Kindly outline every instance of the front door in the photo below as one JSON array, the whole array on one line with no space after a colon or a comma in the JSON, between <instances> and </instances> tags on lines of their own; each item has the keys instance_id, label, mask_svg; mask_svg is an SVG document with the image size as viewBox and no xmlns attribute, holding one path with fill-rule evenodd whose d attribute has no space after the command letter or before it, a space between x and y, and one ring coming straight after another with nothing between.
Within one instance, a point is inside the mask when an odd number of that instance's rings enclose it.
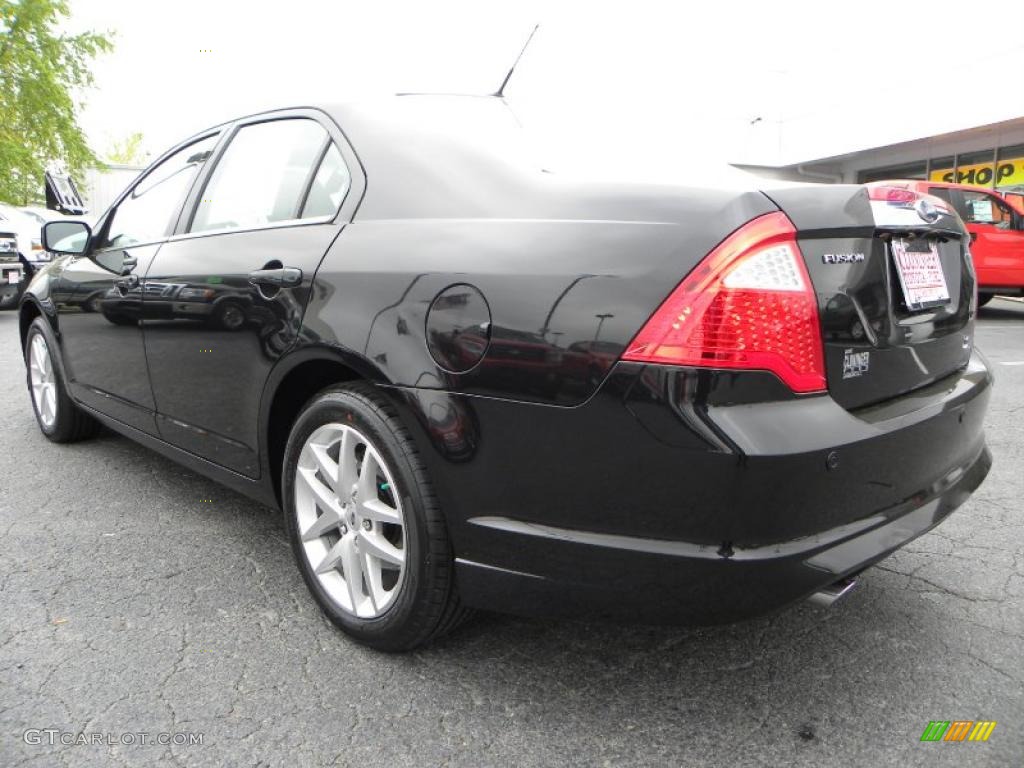
<instances>
[{"instance_id":1,"label":"front door","mask_svg":"<svg viewBox=\"0 0 1024 768\"><path fill-rule=\"evenodd\" d=\"M86 255L69 258L53 284L52 297L57 307L65 367L73 397L88 406L127 425L155 434L155 403L150 385L140 322L143 286L142 278L177 221L181 206L217 137L211 135L175 152L148 170L103 218Z\"/></svg>"},{"instance_id":2,"label":"front door","mask_svg":"<svg viewBox=\"0 0 1024 768\"><path fill-rule=\"evenodd\" d=\"M1020 230L1022 216L1014 213L1007 203L994 194L980 190L961 190L961 214L972 236L971 250L978 278L979 287L983 290L988 287L1024 287L1024 231Z\"/></svg>"},{"instance_id":3,"label":"front door","mask_svg":"<svg viewBox=\"0 0 1024 768\"><path fill-rule=\"evenodd\" d=\"M272 366L296 339L312 278L325 252L342 227L336 220L351 181L345 160L321 123L314 119L294 117L239 124L202 188L193 192L194 214L160 250L145 279L143 325L160 435L167 441L251 478L259 475L258 445L260 397Z\"/></svg>"},{"instance_id":4,"label":"front door","mask_svg":"<svg viewBox=\"0 0 1024 768\"><path fill-rule=\"evenodd\" d=\"M64 362L72 396L78 401L128 425L155 434L153 417L154 403L150 386L141 331L138 324L141 295L138 275L144 273L160 244L147 244L125 249L111 248L84 256L70 257L51 291L58 311Z\"/></svg>"}]
</instances>

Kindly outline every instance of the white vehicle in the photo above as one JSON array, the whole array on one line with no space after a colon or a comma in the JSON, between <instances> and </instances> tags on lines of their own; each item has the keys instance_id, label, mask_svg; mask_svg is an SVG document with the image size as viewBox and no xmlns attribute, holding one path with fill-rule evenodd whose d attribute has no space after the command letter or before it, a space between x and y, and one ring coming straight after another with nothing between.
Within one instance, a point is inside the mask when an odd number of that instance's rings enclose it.
<instances>
[{"instance_id":1,"label":"white vehicle","mask_svg":"<svg viewBox=\"0 0 1024 768\"><path fill-rule=\"evenodd\" d=\"M39 222L40 227L49 221L65 218L65 215L55 210L39 206L23 206L18 209L23 213Z\"/></svg>"},{"instance_id":2,"label":"white vehicle","mask_svg":"<svg viewBox=\"0 0 1024 768\"><path fill-rule=\"evenodd\" d=\"M17 241L15 233L0 230L0 309L11 309L17 305L17 300L24 286L24 280L23 267L19 259L17 251Z\"/></svg>"},{"instance_id":3,"label":"white vehicle","mask_svg":"<svg viewBox=\"0 0 1024 768\"><path fill-rule=\"evenodd\" d=\"M19 254L29 273L29 277L39 267L50 261L51 255L43 249L41 242L41 225L36 218L25 213L12 206L0 203L0 230L15 233Z\"/></svg>"}]
</instances>

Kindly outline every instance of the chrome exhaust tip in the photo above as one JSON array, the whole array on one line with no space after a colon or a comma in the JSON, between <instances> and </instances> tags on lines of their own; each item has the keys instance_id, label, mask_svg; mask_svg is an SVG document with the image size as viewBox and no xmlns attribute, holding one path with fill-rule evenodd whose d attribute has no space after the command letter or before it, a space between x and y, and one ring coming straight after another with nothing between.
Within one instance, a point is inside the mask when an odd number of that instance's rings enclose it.
<instances>
[{"instance_id":1,"label":"chrome exhaust tip","mask_svg":"<svg viewBox=\"0 0 1024 768\"><path fill-rule=\"evenodd\" d=\"M848 578L836 582L814 593L807 598L808 602L823 608L829 608L838 600L848 594L857 584L856 579Z\"/></svg>"}]
</instances>

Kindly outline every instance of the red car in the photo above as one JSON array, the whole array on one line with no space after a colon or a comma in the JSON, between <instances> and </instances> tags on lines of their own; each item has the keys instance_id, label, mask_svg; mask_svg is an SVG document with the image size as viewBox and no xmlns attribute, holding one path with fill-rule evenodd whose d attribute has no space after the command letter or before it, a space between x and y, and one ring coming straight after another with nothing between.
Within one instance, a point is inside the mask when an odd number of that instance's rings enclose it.
<instances>
[{"instance_id":1,"label":"red car","mask_svg":"<svg viewBox=\"0 0 1024 768\"><path fill-rule=\"evenodd\" d=\"M878 185L906 188L940 198L952 206L964 221L971 237L971 251L978 281L979 303L984 305L995 295L1024 295L1024 216L1016 206L1010 205L1002 194L994 190L959 184L919 180L879 181Z\"/></svg>"}]
</instances>

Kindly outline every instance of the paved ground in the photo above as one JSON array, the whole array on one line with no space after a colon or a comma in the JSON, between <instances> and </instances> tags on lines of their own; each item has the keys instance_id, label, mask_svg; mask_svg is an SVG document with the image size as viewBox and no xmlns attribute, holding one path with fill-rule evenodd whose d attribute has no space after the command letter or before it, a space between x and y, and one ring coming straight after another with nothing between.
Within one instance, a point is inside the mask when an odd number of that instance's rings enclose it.
<instances>
[{"instance_id":1,"label":"paved ground","mask_svg":"<svg viewBox=\"0 0 1024 768\"><path fill-rule=\"evenodd\" d=\"M1024 737L1024 385L1024 362L1024 304L998 300L984 311L977 342L994 362L999 380L988 425L996 467L978 494L939 529L867 574L857 592L829 613L803 606L773 618L725 628L680 630L532 621L487 615L431 649L404 656L383 656L355 646L321 619L293 564L277 516L116 435L69 447L52 446L37 433L26 392L13 312L0 317L0 765L434 766L671 765L1023 765ZM202 746L47 745L26 744L22 733L29 728L91 733L202 732ZM982 718L999 722L988 744L920 744L927 721Z\"/></svg>"}]
</instances>

